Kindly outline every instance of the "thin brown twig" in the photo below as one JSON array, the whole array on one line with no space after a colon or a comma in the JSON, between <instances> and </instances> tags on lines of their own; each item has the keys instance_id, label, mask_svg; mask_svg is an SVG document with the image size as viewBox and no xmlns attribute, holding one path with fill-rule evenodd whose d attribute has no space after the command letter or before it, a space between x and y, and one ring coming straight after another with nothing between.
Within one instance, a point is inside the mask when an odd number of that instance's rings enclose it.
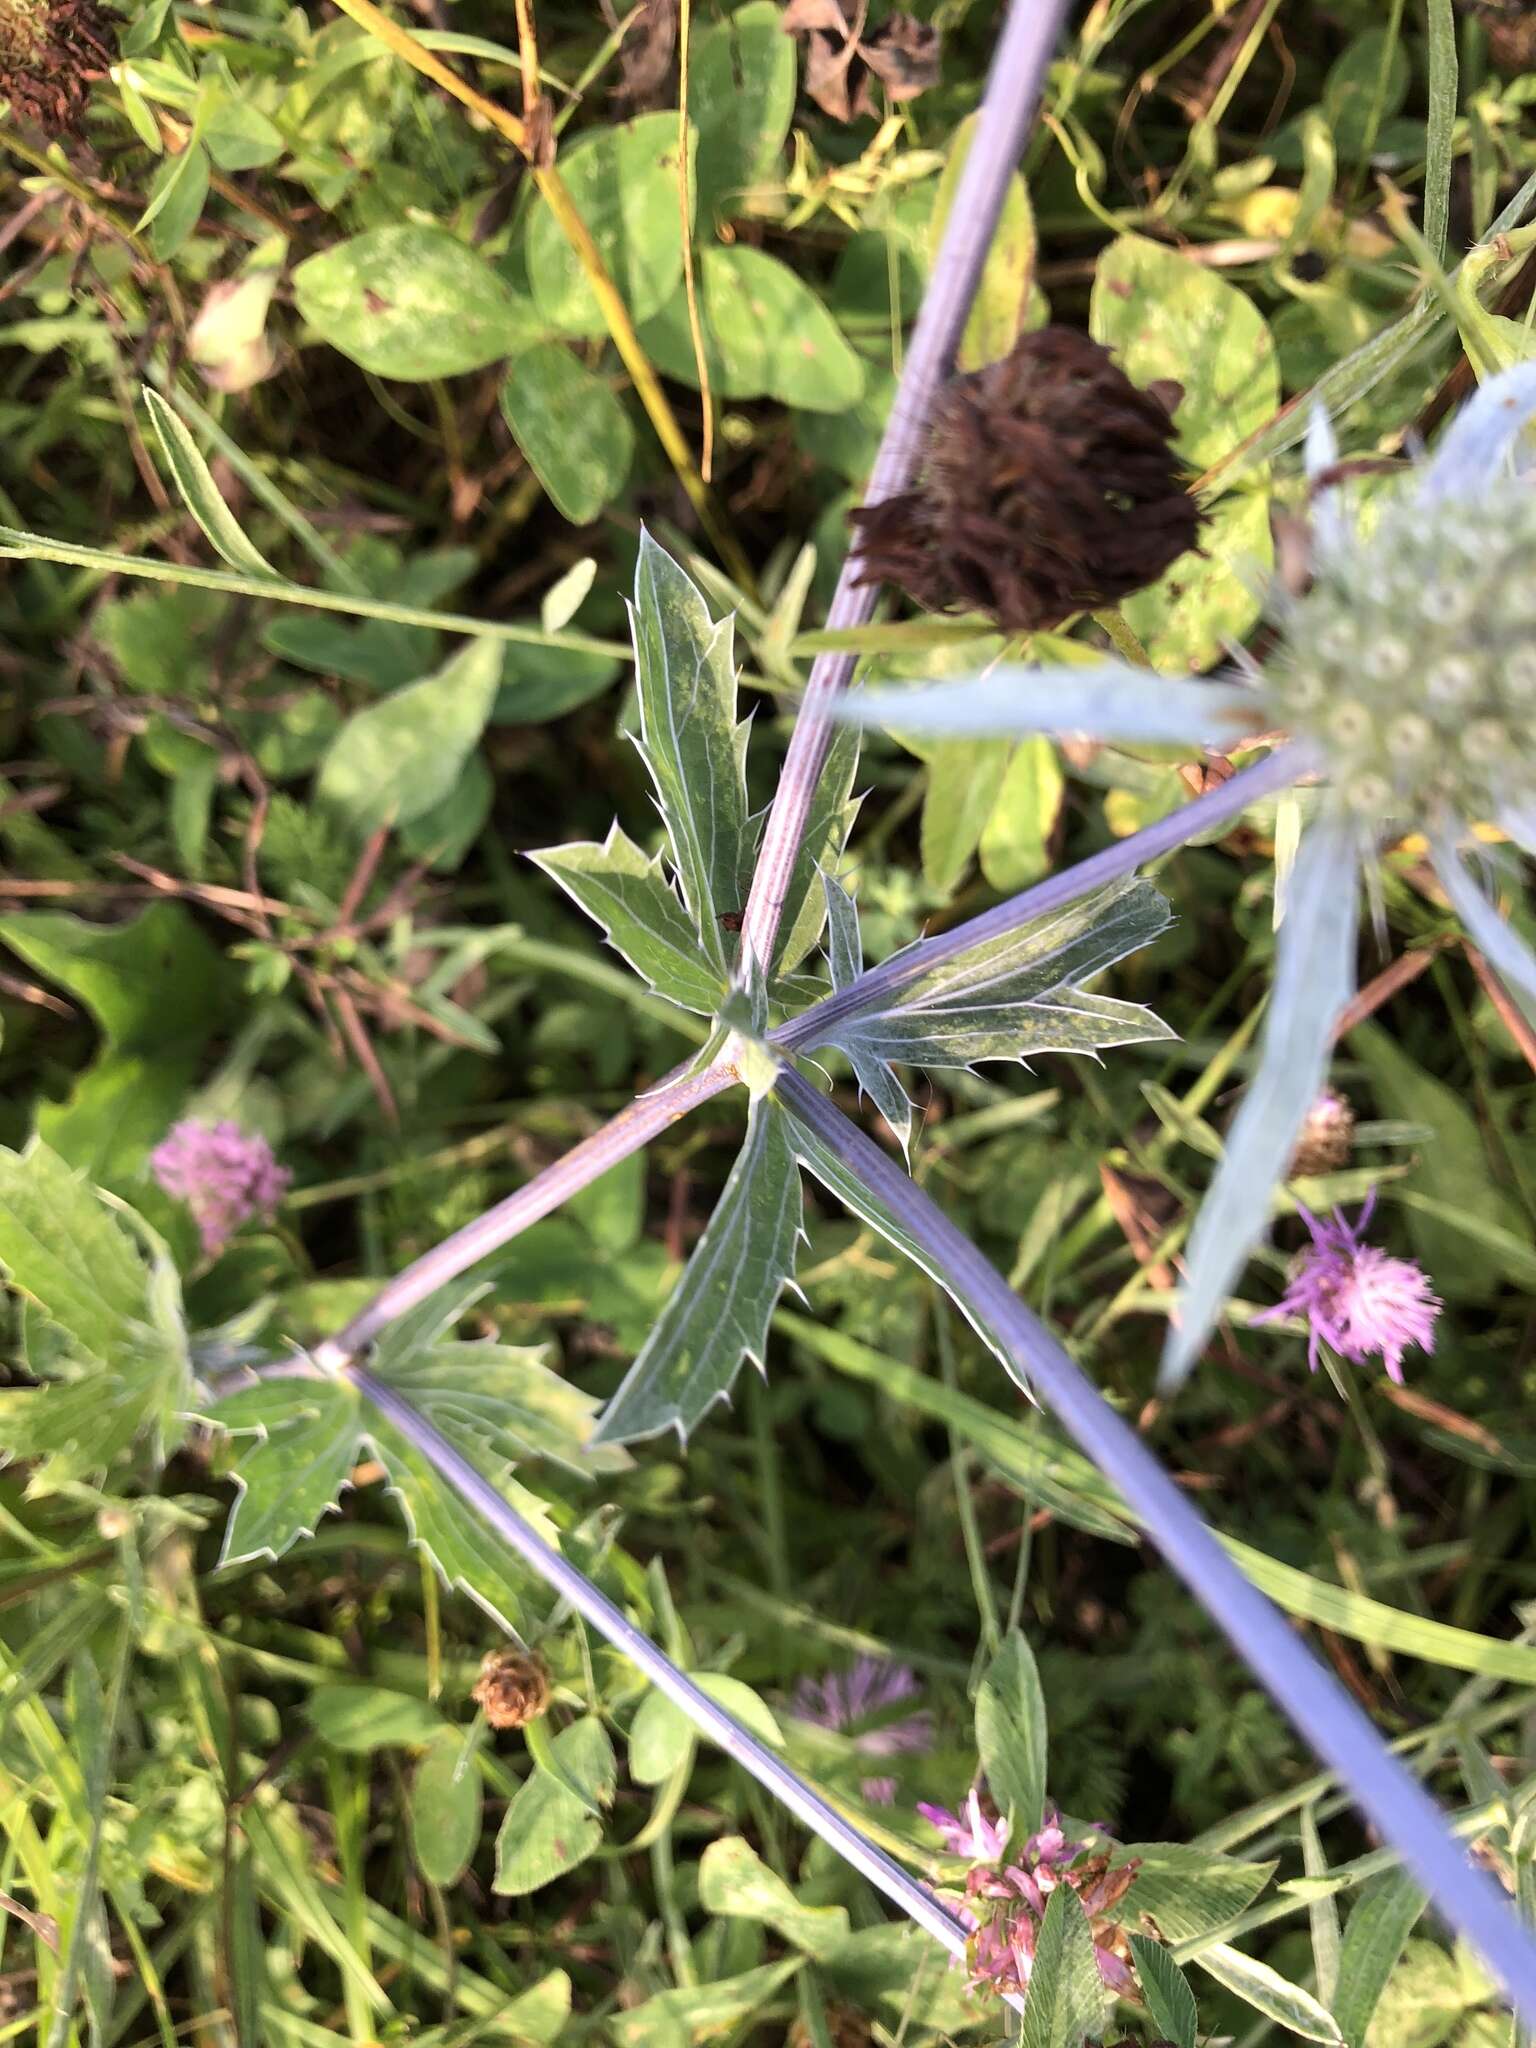
<instances>
[{"instance_id":1,"label":"thin brown twig","mask_svg":"<svg viewBox=\"0 0 1536 2048\"><path fill-rule=\"evenodd\" d=\"M1502 1022L1530 1067L1536 1073L1536 1035L1524 1014L1514 1002L1502 982L1478 949L1463 940L1464 950L1475 975Z\"/></svg>"}]
</instances>

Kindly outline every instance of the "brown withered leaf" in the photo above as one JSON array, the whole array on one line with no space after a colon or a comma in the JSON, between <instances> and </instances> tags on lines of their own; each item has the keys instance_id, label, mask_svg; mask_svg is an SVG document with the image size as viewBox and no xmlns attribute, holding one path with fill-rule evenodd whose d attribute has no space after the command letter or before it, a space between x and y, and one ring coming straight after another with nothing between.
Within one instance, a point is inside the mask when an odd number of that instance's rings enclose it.
<instances>
[{"instance_id":1,"label":"brown withered leaf","mask_svg":"<svg viewBox=\"0 0 1536 2048\"><path fill-rule=\"evenodd\" d=\"M862 0L851 16L843 0L788 0L780 20L784 32L806 38L805 89L809 97L834 119L846 123L861 116L879 113L873 86L877 79L893 102L912 99L939 80L940 38L937 28L899 11L867 30L867 4Z\"/></svg>"}]
</instances>

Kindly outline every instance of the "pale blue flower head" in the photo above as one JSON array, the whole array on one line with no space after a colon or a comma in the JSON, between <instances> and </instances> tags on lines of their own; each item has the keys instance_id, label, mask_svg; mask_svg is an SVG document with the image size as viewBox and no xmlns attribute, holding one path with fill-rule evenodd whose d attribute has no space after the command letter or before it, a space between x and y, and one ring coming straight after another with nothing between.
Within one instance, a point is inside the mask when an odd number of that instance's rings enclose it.
<instances>
[{"instance_id":1,"label":"pale blue flower head","mask_svg":"<svg viewBox=\"0 0 1536 2048\"><path fill-rule=\"evenodd\" d=\"M1339 453L1325 413L1315 411L1307 438L1307 470L1315 485L1313 584L1303 597L1274 593L1282 642L1266 667L1216 679L1156 677L1116 662L1047 671L1002 665L966 683L863 692L844 715L914 734L1086 733L1110 742L1236 747L1262 733L1289 732L1295 772L1320 782L1319 799L1288 878L1262 1053L1186 1248L1185 1281L1165 1347L1161 1385L1170 1390L1187 1374L1269 1216L1303 1122L1326 1080L1335 1021L1355 989L1359 868L1392 833L1422 831L1452 907L1518 1002L1536 1016L1536 959L1464 865L1461 850L1476 825L1495 824L1523 851L1536 857L1536 488L1521 452L1522 432L1536 411L1536 362L1491 377L1411 475L1375 498L1370 528L1351 522L1334 472Z\"/></svg>"}]
</instances>

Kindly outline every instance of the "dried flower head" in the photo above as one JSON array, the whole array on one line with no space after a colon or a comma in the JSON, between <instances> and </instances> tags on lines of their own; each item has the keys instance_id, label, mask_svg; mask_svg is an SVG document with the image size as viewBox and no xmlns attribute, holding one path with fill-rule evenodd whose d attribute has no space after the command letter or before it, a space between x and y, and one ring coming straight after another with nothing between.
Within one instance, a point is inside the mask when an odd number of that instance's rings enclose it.
<instances>
[{"instance_id":1,"label":"dried flower head","mask_svg":"<svg viewBox=\"0 0 1536 2048\"><path fill-rule=\"evenodd\" d=\"M878 79L892 102L909 101L936 83L939 75L940 34L936 27L902 11L893 13L872 28L865 28L865 0L859 0L851 17L845 0L790 0L780 19L783 31L806 39L805 90L821 109L842 123L879 112L872 84Z\"/></svg>"},{"instance_id":2,"label":"dried flower head","mask_svg":"<svg viewBox=\"0 0 1536 2048\"><path fill-rule=\"evenodd\" d=\"M1350 1159L1355 1129L1355 1113L1346 1097L1330 1089L1318 1096L1303 1122L1291 1160L1288 1177L1305 1177L1340 1170Z\"/></svg>"},{"instance_id":3,"label":"dried flower head","mask_svg":"<svg viewBox=\"0 0 1536 2048\"><path fill-rule=\"evenodd\" d=\"M154 1179L167 1194L186 1203L198 1225L204 1254L214 1258L242 1225L253 1216L270 1216L286 1189L292 1175L277 1165L268 1142L259 1135L246 1133L233 1121L225 1120L209 1126L192 1121L178 1122L149 1156Z\"/></svg>"},{"instance_id":4,"label":"dried flower head","mask_svg":"<svg viewBox=\"0 0 1536 2048\"><path fill-rule=\"evenodd\" d=\"M1487 36L1489 58L1496 69L1508 75L1518 75L1536 67L1536 7L1531 0L1458 0L1461 9L1480 22Z\"/></svg>"},{"instance_id":5,"label":"dried flower head","mask_svg":"<svg viewBox=\"0 0 1536 2048\"><path fill-rule=\"evenodd\" d=\"M1173 445L1173 388L1139 389L1116 365L1107 350L1077 330L1053 326L1022 337L1006 358L949 382L933 410L918 486L854 513L863 581L890 581L927 609L981 611L1011 633L1048 629L1075 612L1112 603L1151 583L1197 542L1201 513L1184 487Z\"/></svg>"},{"instance_id":6,"label":"dried flower head","mask_svg":"<svg viewBox=\"0 0 1536 2048\"><path fill-rule=\"evenodd\" d=\"M1303 1315L1309 1323L1309 1364L1316 1371L1323 1342L1349 1363L1360 1365L1379 1355L1390 1378L1402 1384L1402 1356L1411 1345L1433 1353L1435 1324L1442 1305L1415 1261L1394 1257L1362 1241L1375 1203L1373 1193L1352 1226L1337 1212L1325 1222L1300 1209L1313 1241L1299 1258L1282 1302L1253 1319L1260 1324L1287 1315Z\"/></svg>"},{"instance_id":7,"label":"dried flower head","mask_svg":"<svg viewBox=\"0 0 1536 2048\"><path fill-rule=\"evenodd\" d=\"M0 0L0 96L9 102L11 118L38 127L51 137L63 134L77 126L88 99L91 81L104 75L115 59L115 42L110 16L93 0Z\"/></svg>"},{"instance_id":8,"label":"dried flower head","mask_svg":"<svg viewBox=\"0 0 1536 2048\"><path fill-rule=\"evenodd\" d=\"M549 1673L541 1661L526 1652L510 1648L497 1648L485 1654L471 1697L494 1729L520 1728L546 1713L551 1695Z\"/></svg>"},{"instance_id":9,"label":"dried flower head","mask_svg":"<svg viewBox=\"0 0 1536 2048\"><path fill-rule=\"evenodd\" d=\"M877 1758L924 1751L933 1745L933 1715L925 1710L905 1714L895 1711L920 1694L920 1683L910 1666L861 1655L846 1673L834 1673L821 1680L801 1679L791 1699L791 1713L800 1720L851 1736L854 1749ZM895 1801L896 1779L882 1775L863 1779L862 1795L873 1804L888 1805Z\"/></svg>"},{"instance_id":10,"label":"dried flower head","mask_svg":"<svg viewBox=\"0 0 1536 2048\"><path fill-rule=\"evenodd\" d=\"M970 1826L938 1808L918 1808L943 1834L952 1853L972 1855L976 1864L967 1876L962 1914L972 1931L969 1960L972 1988L1000 1994L1021 1994L1029 1983L1037 1941L1052 1892L1063 1884L1075 1891L1090 1926L1100 1978L1119 1994L1135 1988L1128 1937L1113 1912L1134 1881L1139 1867L1134 1859L1111 1868L1110 1856L1088 1839L1069 1839L1058 1812L1048 1807L1041 1826L1014 1859L1004 1864L1005 1829L987 1822L972 1791ZM1097 1823L1088 1832L1099 1837L1109 1831Z\"/></svg>"}]
</instances>

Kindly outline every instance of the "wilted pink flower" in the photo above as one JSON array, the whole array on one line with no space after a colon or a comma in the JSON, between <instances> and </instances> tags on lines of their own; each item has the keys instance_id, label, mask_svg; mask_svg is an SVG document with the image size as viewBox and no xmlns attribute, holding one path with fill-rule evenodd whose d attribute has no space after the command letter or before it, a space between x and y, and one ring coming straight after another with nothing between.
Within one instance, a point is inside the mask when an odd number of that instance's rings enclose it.
<instances>
[{"instance_id":1,"label":"wilted pink flower","mask_svg":"<svg viewBox=\"0 0 1536 2048\"><path fill-rule=\"evenodd\" d=\"M925 1750L932 1746L932 1714L924 1710L894 1718L880 1718L920 1693L920 1682L909 1666L861 1655L846 1673L831 1673L824 1680L801 1679L791 1699L791 1714L804 1721L851 1736L854 1749L879 1758ZM895 1779L880 1775L862 1781L862 1795L873 1804L892 1804L896 1790Z\"/></svg>"},{"instance_id":2,"label":"wilted pink flower","mask_svg":"<svg viewBox=\"0 0 1536 2048\"><path fill-rule=\"evenodd\" d=\"M243 1132L234 1121L223 1120L210 1127L193 1121L177 1122L149 1159L156 1181L167 1194L186 1203L198 1225L205 1254L215 1257L239 1227L254 1215L269 1215L280 1199L292 1176L277 1164L265 1138Z\"/></svg>"},{"instance_id":3,"label":"wilted pink flower","mask_svg":"<svg viewBox=\"0 0 1536 2048\"><path fill-rule=\"evenodd\" d=\"M918 1803L917 1810L943 1837L944 1847L950 1854L979 1862L996 1862L1006 1846L1007 1820L990 1820L983 1813L974 1786L968 1796L964 1818L938 1806L923 1802Z\"/></svg>"},{"instance_id":4,"label":"wilted pink flower","mask_svg":"<svg viewBox=\"0 0 1536 2048\"><path fill-rule=\"evenodd\" d=\"M1416 1345L1428 1353L1434 1350L1434 1326L1442 1306L1418 1263L1390 1255L1361 1241L1376 1200L1373 1192L1352 1226L1336 1210L1331 1220L1320 1221L1303 1208L1299 1209L1312 1237L1280 1302L1253 1319L1260 1324L1292 1313L1306 1316L1310 1327L1309 1364L1317 1371L1320 1344L1325 1342L1347 1362L1358 1365L1379 1354L1391 1379L1402 1384L1401 1362L1406 1348Z\"/></svg>"},{"instance_id":5,"label":"wilted pink flower","mask_svg":"<svg viewBox=\"0 0 1536 2048\"><path fill-rule=\"evenodd\" d=\"M1021 1993L1029 1983L1037 1939L1053 1890L1065 1884L1076 1892L1092 1933L1096 1963L1102 1980L1117 1993L1131 1992L1135 1983L1125 1929L1109 1915L1133 1883L1138 1866L1134 1861L1110 1869L1107 1853L1090 1853L1090 1842L1068 1840L1059 1815L1049 1808L1041 1828L1028 1840L1018 1860L1006 1865L979 1865L967 1876L965 1919L974 1930L970 1951L971 1985L998 1993Z\"/></svg>"}]
</instances>

